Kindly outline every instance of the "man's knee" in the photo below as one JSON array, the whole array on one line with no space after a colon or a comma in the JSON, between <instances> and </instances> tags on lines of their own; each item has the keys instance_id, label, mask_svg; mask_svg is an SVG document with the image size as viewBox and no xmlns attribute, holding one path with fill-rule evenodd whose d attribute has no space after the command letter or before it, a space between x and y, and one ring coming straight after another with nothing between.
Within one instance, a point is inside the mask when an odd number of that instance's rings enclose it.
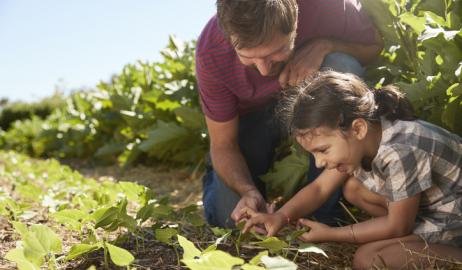
<instances>
[{"instance_id":1,"label":"man's knee","mask_svg":"<svg viewBox=\"0 0 462 270\"><path fill-rule=\"evenodd\" d=\"M210 171L204 176L203 183L203 203L205 216L208 223L213 226L224 227L234 227L234 223L230 216L237 203L239 200L239 195L229 188L223 182L214 171Z\"/></svg>"},{"instance_id":2,"label":"man's knee","mask_svg":"<svg viewBox=\"0 0 462 270\"><path fill-rule=\"evenodd\" d=\"M321 68L327 68L332 69L339 72L348 73L352 73L360 77L364 75L365 70L358 60L352 56L347 54L338 52L334 52L327 55L324 60L322 64Z\"/></svg>"}]
</instances>

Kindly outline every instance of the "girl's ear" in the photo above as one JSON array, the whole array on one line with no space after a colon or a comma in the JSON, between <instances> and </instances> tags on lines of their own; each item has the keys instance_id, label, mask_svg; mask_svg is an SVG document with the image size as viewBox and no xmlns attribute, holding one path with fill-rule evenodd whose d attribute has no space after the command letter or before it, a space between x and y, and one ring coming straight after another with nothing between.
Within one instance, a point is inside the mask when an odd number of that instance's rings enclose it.
<instances>
[{"instance_id":1,"label":"girl's ear","mask_svg":"<svg viewBox=\"0 0 462 270\"><path fill-rule=\"evenodd\" d=\"M353 120L351 128L351 133L355 138L359 140L363 140L366 136L368 131L368 125L367 121L361 118L356 118L358 119Z\"/></svg>"}]
</instances>

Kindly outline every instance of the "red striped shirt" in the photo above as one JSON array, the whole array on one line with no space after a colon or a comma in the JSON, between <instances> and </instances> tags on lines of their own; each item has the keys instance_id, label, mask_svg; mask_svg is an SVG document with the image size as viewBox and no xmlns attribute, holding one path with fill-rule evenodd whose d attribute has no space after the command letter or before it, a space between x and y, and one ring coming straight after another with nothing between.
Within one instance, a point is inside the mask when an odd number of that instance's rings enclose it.
<instances>
[{"instance_id":1,"label":"red striped shirt","mask_svg":"<svg viewBox=\"0 0 462 270\"><path fill-rule=\"evenodd\" d=\"M214 121L224 122L268 103L271 99L281 88L278 82L278 76L262 76L257 70L244 66L240 61L234 49L219 27L215 15L204 28L198 40L196 50L196 73L199 89L200 99L203 112ZM299 10L299 18L295 43L296 48L305 42L317 38L331 38L349 42L365 44L373 44L375 40L375 31L372 23L369 18L360 11L361 7L358 0L298 0Z\"/></svg>"}]
</instances>

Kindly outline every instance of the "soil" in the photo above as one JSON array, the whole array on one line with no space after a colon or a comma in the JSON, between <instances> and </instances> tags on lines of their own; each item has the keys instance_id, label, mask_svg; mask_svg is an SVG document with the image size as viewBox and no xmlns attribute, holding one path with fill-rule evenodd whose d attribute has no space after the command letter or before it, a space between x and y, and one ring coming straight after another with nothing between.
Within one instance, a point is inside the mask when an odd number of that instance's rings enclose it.
<instances>
[{"instance_id":1,"label":"soil","mask_svg":"<svg viewBox=\"0 0 462 270\"><path fill-rule=\"evenodd\" d=\"M201 195L202 191L201 174L188 168L174 169L159 166L154 168L141 166L124 170L116 166L104 167L87 167L83 164L71 164L71 166L85 176L97 179L111 179L115 181L132 181L149 187L162 196L168 194L171 198L171 202L174 207L182 207L192 204L201 205ZM136 243L135 236L126 234L127 240L121 246L129 250L136 258L132 266L136 269L188 269L178 261L178 253L181 258L181 249L177 250L168 245L155 240L151 229L147 227L143 233L138 235L143 235L142 240ZM326 243L318 245L329 255L329 258L313 253L298 254L295 261L300 269L351 269L353 255L357 246L349 244ZM15 269L14 264L3 258L7 251L15 247L17 239L13 232L13 228L5 218L0 217L0 270L7 269ZM103 251L96 251L83 258L62 264L62 269L87 269L93 265L97 269L104 269ZM200 240L192 233L188 234L188 228L184 227L182 233L190 240L203 247L207 245L204 241L204 234L211 244L215 238L210 230L206 229ZM67 252L72 244L80 242L75 235L67 235L64 229L57 232L63 239L63 252ZM249 260L262 250L252 247L243 245L239 252L239 257ZM224 242L219 248L233 255L238 256L235 246L231 243ZM44 215L40 213L28 221L28 224L46 223ZM453 264L443 269L461 269L462 264ZM0 188L7 190L6 179L0 179ZM109 262L109 269L127 269L118 267ZM289 250L288 259L294 259L295 252ZM414 266L410 269L418 269Z\"/></svg>"}]
</instances>

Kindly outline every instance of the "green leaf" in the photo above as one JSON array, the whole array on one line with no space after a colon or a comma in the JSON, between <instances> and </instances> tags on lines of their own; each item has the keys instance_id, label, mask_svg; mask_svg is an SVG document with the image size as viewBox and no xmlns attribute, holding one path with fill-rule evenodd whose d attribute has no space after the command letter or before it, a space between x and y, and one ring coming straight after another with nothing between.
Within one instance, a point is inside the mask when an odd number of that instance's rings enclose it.
<instances>
[{"instance_id":1,"label":"green leaf","mask_svg":"<svg viewBox=\"0 0 462 270\"><path fill-rule=\"evenodd\" d=\"M296 149L292 146L291 154L280 161L274 162L273 167L269 172L260 178L265 182L270 193L276 194L279 196L283 196L284 200L287 200L293 196L293 194L306 184L306 173L309 168L309 158L304 154L299 154Z\"/></svg>"},{"instance_id":2,"label":"green leaf","mask_svg":"<svg viewBox=\"0 0 462 270\"><path fill-rule=\"evenodd\" d=\"M261 261L265 266L268 270L295 270L297 269L297 265L291 261L290 261L279 256L276 257L262 256Z\"/></svg>"},{"instance_id":3,"label":"green leaf","mask_svg":"<svg viewBox=\"0 0 462 270\"><path fill-rule=\"evenodd\" d=\"M446 90L446 94L451 97L456 97L462 95L462 85L458 83L456 83L452 85Z\"/></svg>"},{"instance_id":4,"label":"green leaf","mask_svg":"<svg viewBox=\"0 0 462 270\"><path fill-rule=\"evenodd\" d=\"M299 246L298 252L303 253L316 253L324 255L327 259L328 258L327 254L321 249L315 245L313 244L303 244Z\"/></svg>"},{"instance_id":5,"label":"green leaf","mask_svg":"<svg viewBox=\"0 0 462 270\"><path fill-rule=\"evenodd\" d=\"M244 270L265 270L266 268L260 266L248 264L245 264L240 267Z\"/></svg>"},{"instance_id":6,"label":"green leaf","mask_svg":"<svg viewBox=\"0 0 462 270\"><path fill-rule=\"evenodd\" d=\"M153 206L152 204L148 204L139 209L136 215L136 219L138 220L142 220L140 221L143 222L150 218L152 216Z\"/></svg>"},{"instance_id":7,"label":"green leaf","mask_svg":"<svg viewBox=\"0 0 462 270\"><path fill-rule=\"evenodd\" d=\"M108 249L111 259L113 263L119 266L126 266L130 264L134 261L134 258L132 254L128 251L122 248L112 245L108 243L104 243Z\"/></svg>"},{"instance_id":8,"label":"green leaf","mask_svg":"<svg viewBox=\"0 0 462 270\"><path fill-rule=\"evenodd\" d=\"M181 106L183 107L176 108L174 111L175 115L180 118L182 122L182 126L189 128L193 130L198 130L202 129L206 127L205 123L204 116L198 109L196 109L189 107Z\"/></svg>"},{"instance_id":9,"label":"green leaf","mask_svg":"<svg viewBox=\"0 0 462 270\"><path fill-rule=\"evenodd\" d=\"M260 252L249 261L250 264L253 265L257 265L261 263L261 258L264 256L268 256L268 251L265 250Z\"/></svg>"},{"instance_id":10,"label":"green leaf","mask_svg":"<svg viewBox=\"0 0 462 270\"><path fill-rule=\"evenodd\" d=\"M5 259L12 261L16 263L19 270L40 270L40 265L36 265L27 259L24 255L23 249L21 248L18 248L11 250L5 255Z\"/></svg>"},{"instance_id":11,"label":"green leaf","mask_svg":"<svg viewBox=\"0 0 462 270\"><path fill-rule=\"evenodd\" d=\"M181 260L189 269L194 270L231 270L234 266L238 265L242 265L245 261L243 259L234 257L227 253L219 250L216 250L205 253L197 259L191 257L188 259L185 258Z\"/></svg>"},{"instance_id":12,"label":"green leaf","mask_svg":"<svg viewBox=\"0 0 462 270\"><path fill-rule=\"evenodd\" d=\"M205 221L203 217L200 215L196 213L194 213L186 215L186 218L187 222L196 227L204 226L205 225Z\"/></svg>"},{"instance_id":13,"label":"green leaf","mask_svg":"<svg viewBox=\"0 0 462 270\"><path fill-rule=\"evenodd\" d=\"M24 237L28 232L27 226L23 223L15 221L13 221L11 222L16 232L17 232L22 236L20 237Z\"/></svg>"},{"instance_id":14,"label":"green leaf","mask_svg":"<svg viewBox=\"0 0 462 270\"><path fill-rule=\"evenodd\" d=\"M94 213L96 215L95 224L95 228L104 227L114 222L118 215L119 211L119 209L115 207L108 207L110 208L99 209L103 211L100 213L99 211L97 215L96 214L96 212Z\"/></svg>"},{"instance_id":15,"label":"green leaf","mask_svg":"<svg viewBox=\"0 0 462 270\"><path fill-rule=\"evenodd\" d=\"M213 227L209 228L211 229L214 235L220 237L232 232L232 229L223 228L217 227Z\"/></svg>"},{"instance_id":16,"label":"green leaf","mask_svg":"<svg viewBox=\"0 0 462 270\"><path fill-rule=\"evenodd\" d=\"M184 253L183 255L183 259L187 260L197 258L195 257L200 257L201 253L201 251L195 247L195 246L192 242L188 240L184 237L180 235L177 235L178 241L180 245L183 249Z\"/></svg>"},{"instance_id":17,"label":"green leaf","mask_svg":"<svg viewBox=\"0 0 462 270\"><path fill-rule=\"evenodd\" d=\"M295 240L299 237L304 233L307 232L308 228L304 227L302 229L298 230L294 230L290 232L291 233L287 235L286 238L287 241L291 241Z\"/></svg>"},{"instance_id":18,"label":"green leaf","mask_svg":"<svg viewBox=\"0 0 462 270\"><path fill-rule=\"evenodd\" d=\"M221 237L217 238L214 244L213 244L206 248L203 252L204 253L217 249L218 245L224 241L231 235L232 231L230 231Z\"/></svg>"},{"instance_id":19,"label":"green leaf","mask_svg":"<svg viewBox=\"0 0 462 270\"><path fill-rule=\"evenodd\" d=\"M40 265L44 262L44 257L50 253L56 253L61 252L62 246L61 240L58 237L51 229L44 225L39 224L35 224L30 227L28 231L23 237L23 252L25 257L36 265Z\"/></svg>"},{"instance_id":20,"label":"green leaf","mask_svg":"<svg viewBox=\"0 0 462 270\"><path fill-rule=\"evenodd\" d=\"M174 209L170 206L162 204L160 204L158 205L153 207L152 210L152 215L155 217L168 217L172 214L173 210Z\"/></svg>"},{"instance_id":21,"label":"green leaf","mask_svg":"<svg viewBox=\"0 0 462 270\"><path fill-rule=\"evenodd\" d=\"M52 214L51 215L58 223L63 224L76 231L80 231L82 226L82 220L86 218L88 215L84 212L80 210L76 209L65 209L60 211L59 211Z\"/></svg>"},{"instance_id":22,"label":"green leaf","mask_svg":"<svg viewBox=\"0 0 462 270\"><path fill-rule=\"evenodd\" d=\"M397 14L393 14L393 4L395 4L390 1L380 0L362 0L361 3L363 7L366 11L369 16L373 19L374 23L386 41L391 44L400 44L400 40L397 34L394 23Z\"/></svg>"},{"instance_id":23,"label":"green leaf","mask_svg":"<svg viewBox=\"0 0 462 270\"><path fill-rule=\"evenodd\" d=\"M254 242L255 245L266 248L270 250L270 252L275 253L280 251L284 248L288 247L289 245L285 242L281 240L276 237L269 237L264 240L259 242Z\"/></svg>"},{"instance_id":24,"label":"green leaf","mask_svg":"<svg viewBox=\"0 0 462 270\"><path fill-rule=\"evenodd\" d=\"M143 193L145 191L145 187L141 185L136 184L136 183L124 181L122 181L118 182L118 184L122 189L125 194L129 200L134 201L141 202L140 200L141 198L140 197Z\"/></svg>"},{"instance_id":25,"label":"green leaf","mask_svg":"<svg viewBox=\"0 0 462 270\"><path fill-rule=\"evenodd\" d=\"M66 256L66 260L71 260L81 256L85 254L96 250L102 247L98 244L77 244L73 246L72 246L69 252Z\"/></svg>"},{"instance_id":26,"label":"green leaf","mask_svg":"<svg viewBox=\"0 0 462 270\"><path fill-rule=\"evenodd\" d=\"M98 149L94 154L95 157L101 157L112 156L117 155L124 151L125 147L126 147L125 143L115 142L109 142L99 148Z\"/></svg>"},{"instance_id":27,"label":"green leaf","mask_svg":"<svg viewBox=\"0 0 462 270\"><path fill-rule=\"evenodd\" d=\"M424 17L420 17L416 16L409 12L407 12L405 13L400 15L399 17L402 22L410 26L415 31L417 35L419 35L425 30L426 26L426 20Z\"/></svg>"},{"instance_id":28,"label":"green leaf","mask_svg":"<svg viewBox=\"0 0 462 270\"><path fill-rule=\"evenodd\" d=\"M148 139L140 143L139 146L140 150L156 154L156 156L162 156L178 147L178 146L182 144L184 138L186 138L189 136L189 132L186 128L178 126L177 124L172 122L168 123L159 120L157 127L150 131Z\"/></svg>"},{"instance_id":29,"label":"green leaf","mask_svg":"<svg viewBox=\"0 0 462 270\"><path fill-rule=\"evenodd\" d=\"M156 229L155 232L155 238L160 241L167 244L172 244L172 237L179 234L177 229L166 227L168 228Z\"/></svg>"},{"instance_id":30,"label":"green leaf","mask_svg":"<svg viewBox=\"0 0 462 270\"><path fill-rule=\"evenodd\" d=\"M445 0L427 0L425 1L419 1L420 3L419 9L422 10L430 11L442 17L445 16L445 11L446 13L445 7L446 5Z\"/></svg>"}]
</instances>

